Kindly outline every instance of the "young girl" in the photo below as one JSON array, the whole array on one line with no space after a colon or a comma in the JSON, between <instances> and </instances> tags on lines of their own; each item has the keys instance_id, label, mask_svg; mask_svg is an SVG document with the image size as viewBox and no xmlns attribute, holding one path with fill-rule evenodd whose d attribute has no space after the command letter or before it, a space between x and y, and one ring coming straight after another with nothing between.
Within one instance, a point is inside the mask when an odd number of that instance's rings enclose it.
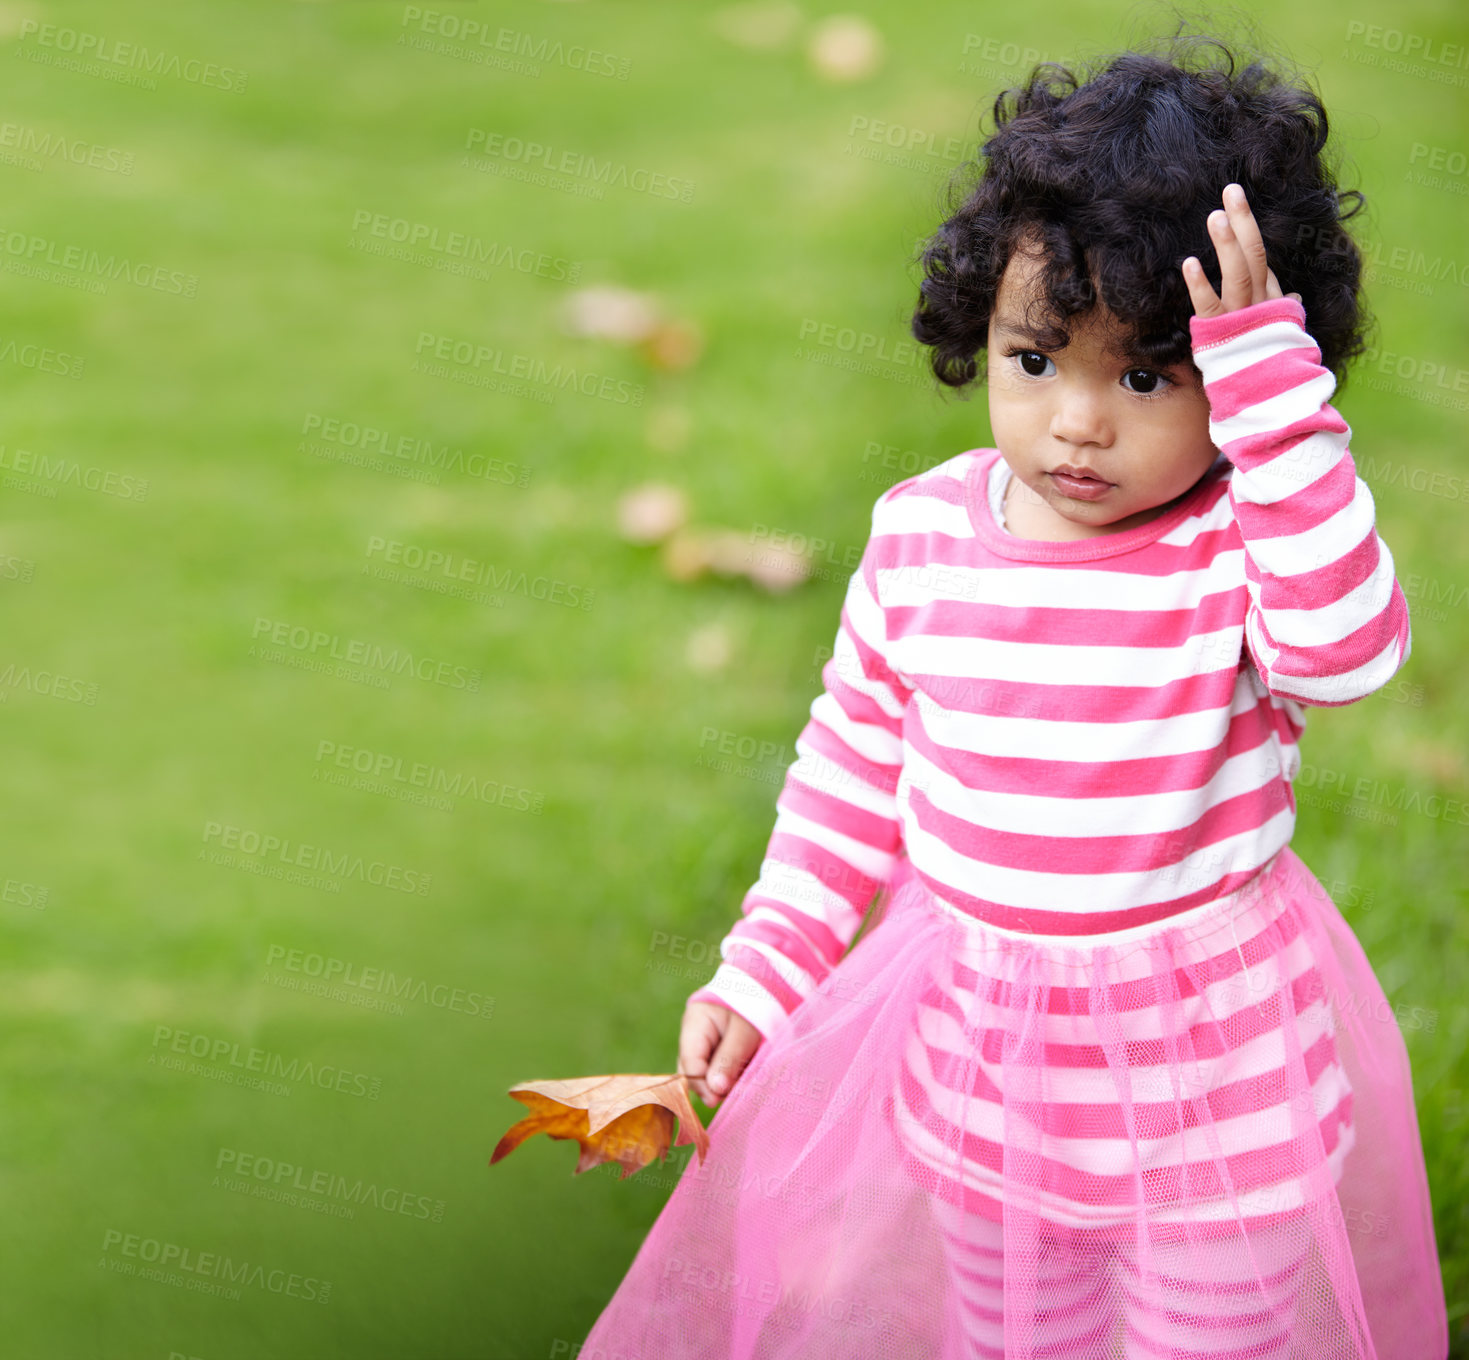
<instances>
[{"instance_id":1,"label":"young girl","mask_svg":"<svg viewBox=\"0 0 1469 1360\"><path fill-rule=\"evenodd\" d=\"M884 492L782 795L769 851L712 979L689 1000L679 1064L711 1106L727 1091L705 1163L693 1159L580 1354L581 1360L775 1358L1443 1360L1448 1328L1405 1044L1362 948L1322 885L1290 848L1305 706L1351 704L1385 686L1410 655L1409 612L1331 397L1347 361L1363 350L1359 258L1342 196L1322 163L1328 119L1311 91L1198 36L1174 37L1162 52L1122 52L1079 80L1049 63L999 99L979 181L929 244L914 329L944 384L965 386L985 351L994 448L971 449ZM849 950L875 892L882 909Z\"/></svg>"}]
</instances>

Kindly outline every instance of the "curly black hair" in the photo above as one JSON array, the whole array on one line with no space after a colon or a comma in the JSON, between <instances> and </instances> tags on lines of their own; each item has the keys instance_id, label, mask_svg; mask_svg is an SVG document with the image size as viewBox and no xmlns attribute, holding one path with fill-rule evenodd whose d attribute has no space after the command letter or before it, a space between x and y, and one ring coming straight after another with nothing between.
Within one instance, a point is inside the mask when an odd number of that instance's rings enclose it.
<instances>
[{"instance_id":1,"label":"curly black hair","mask_svg":"<svg viewBox=\"0 0 1469 1360\"><path fill-rule=\"evenodd\" d=\"M1340 386L1348 362L1365 351L1370 320L1359 300L1363 257L1344 225L1367 205L1360 191L1339 192L1325 151L1329 129L1324 104L1302 76L1283 76L1258 55L1242 65L1225 41L1213 36L1184 32L1180 29L1153 44L1096 59L1078 76L1057 62L1038 62L1022 86L1005 90L994 101L995 131L949 184L948 218L922 248L920 298L910 326L940 382L956 390L983 378L989 323L1002 277L1016 245L1039 238L1046 251L1037 342L1052 350L1067 344L1067 317L1088 312L1100 297L1129 334L1136 357L1161 369L1193 359L1188 322L1194 310L1179 266L1194 254L1218 293L1219 265L1205 222L1231 180L1244 187L1281 290L1300 294L1310 334Z\"/></svg>"}]
</instances>

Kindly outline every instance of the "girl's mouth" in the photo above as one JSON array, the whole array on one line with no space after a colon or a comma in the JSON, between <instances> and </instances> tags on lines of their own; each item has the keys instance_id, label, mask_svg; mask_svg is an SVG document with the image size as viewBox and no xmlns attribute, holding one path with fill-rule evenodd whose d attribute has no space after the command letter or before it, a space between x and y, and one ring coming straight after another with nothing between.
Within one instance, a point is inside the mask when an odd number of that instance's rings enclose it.
<instances>
[{"instance_id":1,"label":"girl's mouth","mask_svg":"<svg viewBox=\"0 0 1469 1360\"><path fill-rule=\"evenodd\" d=\"M1048 474L1056 486L1066 495L1072 498L1088 501L1098 500L1113 488L1113 484L1088 476L1077 476L1062 472L1052 472Z\"/></svg>"}]
</instances>

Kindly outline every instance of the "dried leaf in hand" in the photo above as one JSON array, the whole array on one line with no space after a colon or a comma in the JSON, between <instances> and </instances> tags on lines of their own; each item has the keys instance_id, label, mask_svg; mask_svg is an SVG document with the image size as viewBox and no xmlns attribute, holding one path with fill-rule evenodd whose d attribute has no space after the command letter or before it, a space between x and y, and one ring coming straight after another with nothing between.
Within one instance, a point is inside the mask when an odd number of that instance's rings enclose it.
<instances>
[{"instance_id":1,"label":"dried leaf in hand","mask_svg":"<svg viewBox=\"0 0 1469 1360\"><path fill-rule=\"evenodd\" d=\"M623 1165L622 1180L665 1155L670 1145L695 1144L701 1163L709 1149L708 1135L689 1101L687 1078L681 1074L618 1074L563 1080L527 1081L509 1089L509 1094L531 1110L499 1140L489 1161L492 1166L534 1134L543 1132L552 1138L576 1140L582 1149L573 1175L610 1160ZM678 1138L672 1138L676 1116L679 1124Z\"/></svg>"}]
</instances>

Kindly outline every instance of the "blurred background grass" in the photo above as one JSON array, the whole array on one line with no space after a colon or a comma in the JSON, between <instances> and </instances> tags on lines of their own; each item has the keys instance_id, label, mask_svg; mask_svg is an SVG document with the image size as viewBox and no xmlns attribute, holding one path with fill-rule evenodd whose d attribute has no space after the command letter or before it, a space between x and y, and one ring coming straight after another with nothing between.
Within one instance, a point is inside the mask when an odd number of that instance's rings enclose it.
<instances>
[{"instance_id":1,"label":"blurred background grass","mask_svg":"<svg viewBox=\"0 0 1469 1360\"><path fill-rule=\"evenodd\" d=\"M822 79L806 50L825 8L605 4L160 6L0 4L6 94L0 129L0 440L4 845L0 1003L7 1353L26 1357L522 1357L573 1353L657 1214L688 1149L624 1183L604 1171L573 1178L571 1147L537 1138L491 1171L488 1151L523 1110L504 1093L518 1079L673 1068L677 1023L757 868L873 501L888 484L990 439L984 400L946 400L900 351L917 286L912 246L940 220L942 184L996 93L1034 60L1111 49L1136 11L1066 2L1034 13L954 3L864 3L882 58L863 79ZM1296 847L1339 900L1405 1023L1458 1355L1467 1355L1466 1085L1464 826L1403 807L1387 826L1380 798L1464 797L1469 558L1462 497L1469 334L1458 271L1466 270L1466 67L1401 61L1403 37L1463 44L1463 13L1450 3L1402 3L1322 17L1260 4L1272 37L1316 75L1369 214L1380 351L1338 399L1414 610L1414 652L1394 691L1310 718ZM773 594L737 578L679 582L617 531L616 498L650 479L684 488L695 519L745 536L823 539L813 581ZM698 362L681 369L565 332L557 318L571 290L599 283L650 291L705 336ZM609 378L611 399L533 384L527 397L413 367L428 334ZM258 620L445 663L446 683L378 670L345 678L261 653ZM479 278L370 252L371 214L512 249ZM422 893L328 872L325 884L272 878L218 826L383 865ZM471 128L626 167L628 188L573 175L570 189L516 179L512 153L465 163ZM493 566L497 581L454 596L364 571L387 557L377 539ZM262 1266L231 1300L135 1273L167 1247ZM869 335L888 355L871 374L841 369L812 323ZM445 808L404 801L416 763L475 784ZM402 763L374 790L327 781L342 750ZM331 419L409 440L397 457L320 441ZM336 996L307 993L311 953L352 969ZM295 1071L283 1094L239 1081L275 1060ZM509 48L462 39L466 20L512 35ZM394 1001L371 968L427 985ZM438 470L415 440L465 455Z\"/></svg>"}]
</instances>

